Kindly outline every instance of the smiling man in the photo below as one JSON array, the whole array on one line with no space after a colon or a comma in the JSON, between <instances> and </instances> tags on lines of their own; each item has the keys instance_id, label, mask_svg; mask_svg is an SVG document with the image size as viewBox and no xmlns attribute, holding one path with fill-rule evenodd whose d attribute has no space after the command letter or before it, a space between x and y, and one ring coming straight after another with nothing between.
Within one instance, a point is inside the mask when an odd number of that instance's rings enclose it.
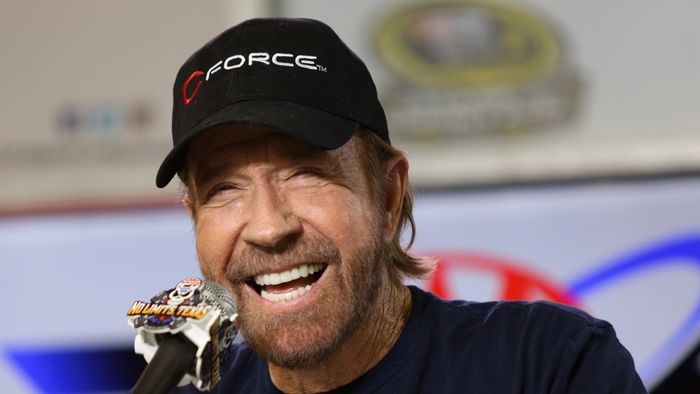
<instances>
[{"instance_id":1,"label":"smiling man","mask_svg":"<svg viewBox=\"0 0 700 394\"><path fill-rule=\"evenodd\" d=\"M173 148L162 164L155 183L162 188L177 174L185 186L185 202L194 222L197 253L204 276L225 286L234 296L240 315L238 320L245 342L234 346L217 392L271 393L282 392L459 392L490 393L601 392L632 393L645 392L628 352L620 345L610 324L571 308L545 303L443 301L417 288L402 284L405 278L419 278L430 271L430 264L408 255L400 243L402 229L409 227L413 237L412 201L408 189L408 162L403 154L391 146L385 116L368 69L326 24L308 19L255 19L237 25L213 39L188 59L178 73L174 87Z\"/></svg>"},{"instance_id":2,"label":"smiling man","mask_svg":"<svg viewBox=\"0 0 700 394\"><path fill-rule=\"evenodd\" d=\"M381 196L389 209L379 210L362 163L363 141L358 136L336 150L320 150L258 125L236 124L215 127L193 142L188 150L186 183L190 185L186 203L194 217L198 253L205 276L227 286L235 296L240 313L240 324L251 347L269 362L273 380L281 388L292 382L291 391L308 391L303 381L294 382L302 370L321 380L308 387L313 391L323 391L349 382L383 357L401 332L410 301L410 291L400 283L393 268L388 267L385 244L391 241L396 231L406 179L406 161L400 156L390 162L391 195ZM331 365L338 371L329 376L324 373Z\"/></svg>"}]
</instances>

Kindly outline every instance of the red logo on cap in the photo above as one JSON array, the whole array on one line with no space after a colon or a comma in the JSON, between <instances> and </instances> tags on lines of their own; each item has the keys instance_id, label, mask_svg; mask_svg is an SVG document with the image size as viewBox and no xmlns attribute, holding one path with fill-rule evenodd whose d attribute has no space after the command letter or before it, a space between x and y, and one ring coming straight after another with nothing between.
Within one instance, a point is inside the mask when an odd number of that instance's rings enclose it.
<instances>
[{"instance_id":1,"label":"red logo on cap","mask_svg":"<svg viewBox=\"0 0 700 394\"><path fill-rule=\"evenodd\" d=\"M202 83L202 80L199 80L191 94L192 95L187 96L187 89L190 82L195 78L203 75L204 73L201 71L195 71L186 79L183 85L182 90L182 95L184 104L187 105L190 103L196 94Z\"/></svg>"}]
</instances>

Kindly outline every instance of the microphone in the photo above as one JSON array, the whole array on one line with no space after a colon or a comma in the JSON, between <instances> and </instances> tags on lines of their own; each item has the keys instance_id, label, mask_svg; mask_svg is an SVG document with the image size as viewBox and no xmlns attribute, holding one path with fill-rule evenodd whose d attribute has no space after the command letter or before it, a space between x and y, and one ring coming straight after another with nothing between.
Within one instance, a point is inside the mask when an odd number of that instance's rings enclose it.
<instances>
[{"instance_id":1,"label":"microphone","mask_svg":"<svg viewBox=\"0 0 700 394\"><path fill-rule=\"evenodd\" d=\"M168 393L177 386L183 386L191 382L200 391L208 391L215 387L221 377L221 368L224 364L229 353L229 349L238 330L234 323L238 315L232 297L226 289L215 282L193 278L188 278L181 281L173 288L160 292L148 302L135 301L127 313L128 323L137 333L134 342L135 352L144 356L148 364L132 390L133 394L147 393L152 394Z\"/></svg>"}]
</instances>

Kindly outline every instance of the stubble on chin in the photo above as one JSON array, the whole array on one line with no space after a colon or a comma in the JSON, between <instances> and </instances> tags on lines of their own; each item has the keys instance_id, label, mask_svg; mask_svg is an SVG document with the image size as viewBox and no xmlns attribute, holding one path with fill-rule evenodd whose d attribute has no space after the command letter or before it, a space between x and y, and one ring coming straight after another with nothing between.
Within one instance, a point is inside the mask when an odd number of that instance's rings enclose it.
<instances>
[{"instance_id":1,"label":"stubble on chin","mask_svg":"<svg viewBox=\"0 0 700 394\"><path fill-rule=\"evenodd\" d=\"M363 246L342 262L338 249L327 239L315 239L299 240L285 250L274 253L252 249L232 261L226 274L238 304L240 331L252 349L261 357L283 368L292 369L308 368L318 365L340 349L351 335L362 326L377 295L381 279L380 266L386 254L381 246L381 237L376 237L370 243ZM299 311L269 315L254 307L255 300L248 299L250 293L245 291L242 278L255 267L278 258L294 261L323 261L328 263L324 287L316 290L323 292L315 295L316 302Z\"/></svg>"}]
</instances>

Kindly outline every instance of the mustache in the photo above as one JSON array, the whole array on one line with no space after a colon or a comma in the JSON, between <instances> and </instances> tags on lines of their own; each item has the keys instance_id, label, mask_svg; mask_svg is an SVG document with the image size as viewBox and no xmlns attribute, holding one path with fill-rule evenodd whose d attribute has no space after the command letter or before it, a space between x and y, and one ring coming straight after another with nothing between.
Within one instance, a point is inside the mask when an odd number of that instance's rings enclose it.
<instances>
[{"instance_id":1,"label":"mustache","mask_svg":"<svg viewBox=\"0 0 700 394\"><path fill-rule=\"evenodd\" d=\"M226 279L231 283L239 283L247 281L253 276L267 270L276 270L288 266L290 262L297 263L324 263L328 265L340 264L341 260L340 252L334 244L325 238L301 237L272 248L268 248L255 245L251 245L236 255L230 257L226 270Z\"/></svg>"}]
</instances>

